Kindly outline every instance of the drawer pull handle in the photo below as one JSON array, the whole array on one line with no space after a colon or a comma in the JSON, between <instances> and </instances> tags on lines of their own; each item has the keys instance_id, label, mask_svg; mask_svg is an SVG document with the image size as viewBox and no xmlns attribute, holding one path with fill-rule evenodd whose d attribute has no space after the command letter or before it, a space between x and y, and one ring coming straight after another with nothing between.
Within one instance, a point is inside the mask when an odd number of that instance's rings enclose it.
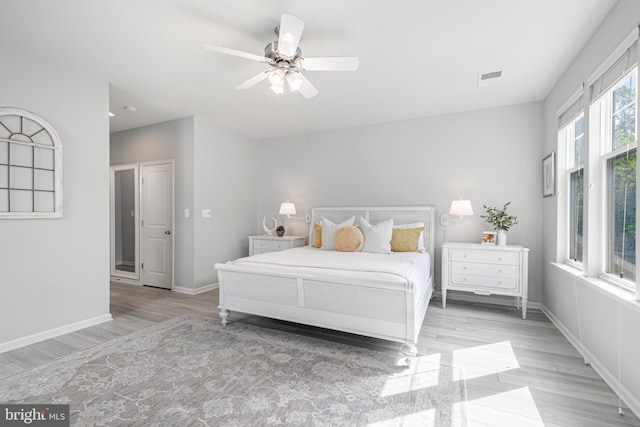
<instances>
[{"instance_id":1,"label":"drawer pull handle","mask_svg":"<svg viewBox=\"0 0 640 427\"><path fill-rule=\"evenodd\" d=\"M500 286L502 283L502 281L499 280L498 283Z\"/></svg>"},{"instance_id":2,"label":"drawer pull handle","mask_svg":"<svg viewBox=\"0 0 640 427\"><path fill-rule=\"evenodd\" d=\"M466 270L467 269L466 265L464 268L463 266L463 270Z\"/></svg>"},{"instance_id":3,"label":"drawer pull handle","mask_svg":"<svg viewBox=\"0 0 640 427\"><path fill-rule=\"evenodd\" d=\"M502 273L502 269L498 269L498 273Z\"/></svg>"},{"instance_id":4,"label":"drawer pull handle","mask_svg":"<svg viewBox=\"0 0 640 427\"><path fill-rule=\"evenodd\" d=\"M502 258L500 257L499 256L498 261L502 261Z\"/></svg>"}]
</instances>

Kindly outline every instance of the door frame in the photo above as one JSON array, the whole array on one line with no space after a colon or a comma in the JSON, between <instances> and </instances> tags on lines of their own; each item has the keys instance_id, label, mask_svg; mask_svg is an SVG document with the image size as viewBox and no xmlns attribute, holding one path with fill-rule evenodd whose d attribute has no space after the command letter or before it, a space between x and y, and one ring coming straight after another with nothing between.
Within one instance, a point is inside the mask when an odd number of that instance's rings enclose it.
<instances>
[{"instance_id":1,"label":"door frame","mask_svg":"<svg viewBox=\"0 0 640 427\"><path fill-rule=\"evenodd\" d=\"M135 280L140 280L140 226L140 199L139 176L139 163L129 163L110 166L110 272L111 276L127 278ZM134 170L134 199L135 249L135 263L134 261L135 273L127 272L115 269L116 242L115 211L115 172L123 170Z\"/></svg>"},{"instance_id":2,"label":"door frame","mask_svg":"<svg viewBox=\"0 0 640 427\"><path fill-rule=\"evenodd\" d=\"M175 285L175 237L176 239L175 227L175 163L174 159L165 159L163 160L157 160L153 161L139 162L139 178L138 183L140 190L140 199L141 201L143 188L142 183L142 170L144 166L150 166L166 164L170 164L172 172L171 191L171 198L170 202L172 215L171 228L171 279L170 290L173 290ZM142 225L145 215L143 203L140 203L140 229L139 242L142 243L145 231ZM140 243L140 266L144 260L144 245ZM142 268L140 270L140 284L143 285L143 276L144 272Z\"/></svg>"}]
</instances>

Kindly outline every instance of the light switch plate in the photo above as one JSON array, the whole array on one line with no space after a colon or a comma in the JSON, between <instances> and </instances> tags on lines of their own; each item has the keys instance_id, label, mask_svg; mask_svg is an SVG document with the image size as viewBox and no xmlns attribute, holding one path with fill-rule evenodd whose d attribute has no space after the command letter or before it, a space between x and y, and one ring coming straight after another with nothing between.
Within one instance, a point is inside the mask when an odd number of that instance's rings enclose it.
<instances>
[{"instance_id":1,"label":"light switch plate","mask_svg":"<svg viewBox=\"0 0 640 427\"><path fill-rule=\"evenodd\" d=\"M204 218L208 218L212 217L212 214L211 209L202 209L202 217Z\"/></svg>"},{"instance_id":2,"label":"light switch plate","mask_svg":"<svg viewBox=\"0 0 640 427\"><path fill-rule=\"evenodd\" d=\"M190 216L190 210L187 208L185 208L184 211L184 218L189 218Z\"/></svg>"}]
</instances>

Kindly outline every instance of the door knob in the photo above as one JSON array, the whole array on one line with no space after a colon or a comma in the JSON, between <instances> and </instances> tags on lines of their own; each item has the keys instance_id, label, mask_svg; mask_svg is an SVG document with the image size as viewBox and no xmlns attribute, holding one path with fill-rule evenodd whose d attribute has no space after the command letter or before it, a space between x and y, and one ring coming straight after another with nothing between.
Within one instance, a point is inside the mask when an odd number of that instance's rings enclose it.
<instances>
[{"instance_id":1,"label":"door knob","mask_svg":"<svg viewBox=\"0 0 640 427\"><path fill-rule=\"evenodd\" d=\"M169 230L167 230L163 233L166 235L170 235L171 233L171 231Z\"/></svg>"}]
</instances>

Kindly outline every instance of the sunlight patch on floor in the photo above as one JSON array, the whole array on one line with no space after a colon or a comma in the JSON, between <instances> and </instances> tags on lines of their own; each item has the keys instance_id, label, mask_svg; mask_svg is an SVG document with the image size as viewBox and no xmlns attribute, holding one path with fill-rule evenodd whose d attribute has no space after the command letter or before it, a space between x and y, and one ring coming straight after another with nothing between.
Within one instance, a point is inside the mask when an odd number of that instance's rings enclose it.
<instances>
[{"instance_id":1,"label":"sunlight patch on floor","mask_svg":"<svg viewBox=\"0 0 640 427\"><path fill-rule=\"evenodd\" d=\"M488 396L468 401L467 406L469 420L473 423L481 423L496 426L541 426L545 425L541 417L534 400L528 387L523 387L505 392L492 394Z\"/></svg>"},{"instance_id":2,"label":"sunlight patch on floor","mask_svg":"<svg viewBox=\"0 0 640 427\"><path fill-rule=\"evenodd\" d=\"M409 358L409 366L405 369L389 376L381 392L380 396L385 397L436 386L439 384L440 370L440 354L434 354L432 355Z\"/></svg>"},{"instance_id":3,"label":"sunlight patch on floor","mask_svg":"<svg viewBox=\"0 0 640 427\"><path fill-rule=\"evenodd\" d=\"M509 341L502 342L473 347L458 350L454 350L452 360L454 367L459 369L454 370L454 380L471 379L519 368L519 364ZM455 377L462 374L462 378Z\"/></svg>"}]
</instances>

